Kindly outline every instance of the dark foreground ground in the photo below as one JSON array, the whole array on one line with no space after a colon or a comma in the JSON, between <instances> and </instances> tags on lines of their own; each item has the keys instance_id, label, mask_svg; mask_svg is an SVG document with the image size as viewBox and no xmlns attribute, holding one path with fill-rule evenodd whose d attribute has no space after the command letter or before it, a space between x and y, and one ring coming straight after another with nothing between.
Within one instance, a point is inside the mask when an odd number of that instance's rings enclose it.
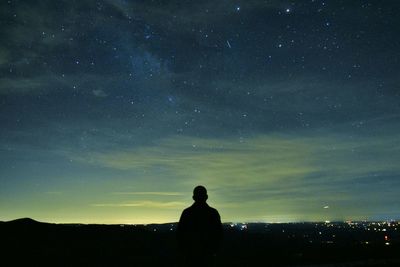
<instances>
[{"instance_id":1,"label":"dark foreground ground","mask_svg":"<svg viewBox=\"0 0 400 267\"><path fill-rule=\"evenodd\" d=\"M224 240L217 261L217 266L344 266L348 267L363 266L377 266L394 267L400 266L400 223L360 223L356 224L346 223L307 223L285 224L263 224L224 224ZM40 223L29 219L21 219L9 222L0 222L1 252L1 266L177 266L180 259L175 240L175 224L151 225L101 225L55 224Z\"/></svg>"}]
</instances>

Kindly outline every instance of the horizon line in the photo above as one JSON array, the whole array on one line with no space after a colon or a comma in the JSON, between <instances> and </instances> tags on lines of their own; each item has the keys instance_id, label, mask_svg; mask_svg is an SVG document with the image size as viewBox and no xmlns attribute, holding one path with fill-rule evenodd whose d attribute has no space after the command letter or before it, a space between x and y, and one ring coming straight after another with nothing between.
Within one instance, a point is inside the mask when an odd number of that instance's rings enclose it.
<instances>
[{"instance_id":1,"label":"horizon line","mask_svg":"<svg viewBox=\"0 0 400 267\"><path fill-rule=\"evenodd\" d=\"M320 221L312 220L306 221L308 220L300 221L225 221L221 224L287 224L316 223L320 224L339 223L379 223L384 222L389 223L394 222L399 223L400 219L390 219L386 220L330 220ZM23 220L30 220L38 223L53 224L64 224L87 225L135 225L133 226L142 225L144 226L149 225L178 224L178 221L172 222L160 222L138 223L116 223L118 222L112 223L100 223L92 222L94 223L76 222L53 222L37 220L29 217L23 217L10 220L0 220L0 223L8 223Z\"/></svg>"}]
</instances>

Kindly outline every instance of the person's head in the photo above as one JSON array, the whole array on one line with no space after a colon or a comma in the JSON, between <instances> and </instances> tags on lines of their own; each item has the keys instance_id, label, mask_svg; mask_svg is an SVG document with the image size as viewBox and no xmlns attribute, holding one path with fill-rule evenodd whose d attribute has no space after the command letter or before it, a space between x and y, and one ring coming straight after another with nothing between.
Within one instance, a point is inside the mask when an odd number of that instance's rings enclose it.
<instances>
[{"instance_id":1,"label":"person's head","mask_svg":"<svg viewBox=\"0 0 400 267\"><path fill-rule=\"evenodd\" d=\"M198 186L196 186L193 191L193 200L196 202L206 202L206 201L208 198L207 191L205 187L200 185Z\"/></svg>"}]
</instances>

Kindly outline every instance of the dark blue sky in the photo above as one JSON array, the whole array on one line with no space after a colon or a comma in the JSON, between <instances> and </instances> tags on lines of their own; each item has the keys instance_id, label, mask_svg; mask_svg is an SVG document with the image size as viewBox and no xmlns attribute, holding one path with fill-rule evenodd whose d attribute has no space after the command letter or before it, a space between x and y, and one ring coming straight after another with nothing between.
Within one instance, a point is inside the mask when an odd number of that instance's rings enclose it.
<instances>
[{"instance_id":1,"label":"dark blue sky","mask_svg":"<svg viewBox=\"0 0 400 267\"><path fill-rule=\"evenodd\" d=\"M0 220L28 217L54 222L108 222L123 223L176 221L183 207L191 204L191 189L198 184L204 184L210 191L210 203L219 209L224 221L381 220L400 218L400 166L400 85L399 1L227 1L2 1L0 7Z\"/></svg>"}]
</instances>

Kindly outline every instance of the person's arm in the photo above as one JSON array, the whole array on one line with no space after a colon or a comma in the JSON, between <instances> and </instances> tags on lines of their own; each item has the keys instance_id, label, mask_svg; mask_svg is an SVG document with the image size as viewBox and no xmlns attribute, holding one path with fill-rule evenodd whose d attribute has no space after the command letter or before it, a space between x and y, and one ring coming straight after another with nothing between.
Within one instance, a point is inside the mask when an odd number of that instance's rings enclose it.
<instances>
[{"instance_id":1,"label":"person's arm","mask_svg":"<svg viewBox=\"0 0 400 267\"><path fill-rule=\"evenodd\" d=\"M213 222L213 250L216 254L218 252L223 236L223 229L220 216L217 210L215 210Z\"/></svg>"},{"instance_id":2,"label":"person's arm","mask_svg":"<svg viewBox=\"0 0 400 267\"><path fill-rule=\"evenodd\" d=\"M222 240L223 236L223 228L220 216L217 210L217 220L218 222L217 233L219 241L220 242Z\"/></svg>"},{"instance_id":3,"label":"person's arm","mask_svg":"<svg viewBox=\"0 0 400 267\"><path fill-rule=\"evenodd\" d=\"M180 217L180 219L177 226L177 230L176 232L178 244L181 249L183 245L184 247L184 237L187 225L186 227L186 215L185 211L183 211Z\"/></svg>"}]
</instances>

